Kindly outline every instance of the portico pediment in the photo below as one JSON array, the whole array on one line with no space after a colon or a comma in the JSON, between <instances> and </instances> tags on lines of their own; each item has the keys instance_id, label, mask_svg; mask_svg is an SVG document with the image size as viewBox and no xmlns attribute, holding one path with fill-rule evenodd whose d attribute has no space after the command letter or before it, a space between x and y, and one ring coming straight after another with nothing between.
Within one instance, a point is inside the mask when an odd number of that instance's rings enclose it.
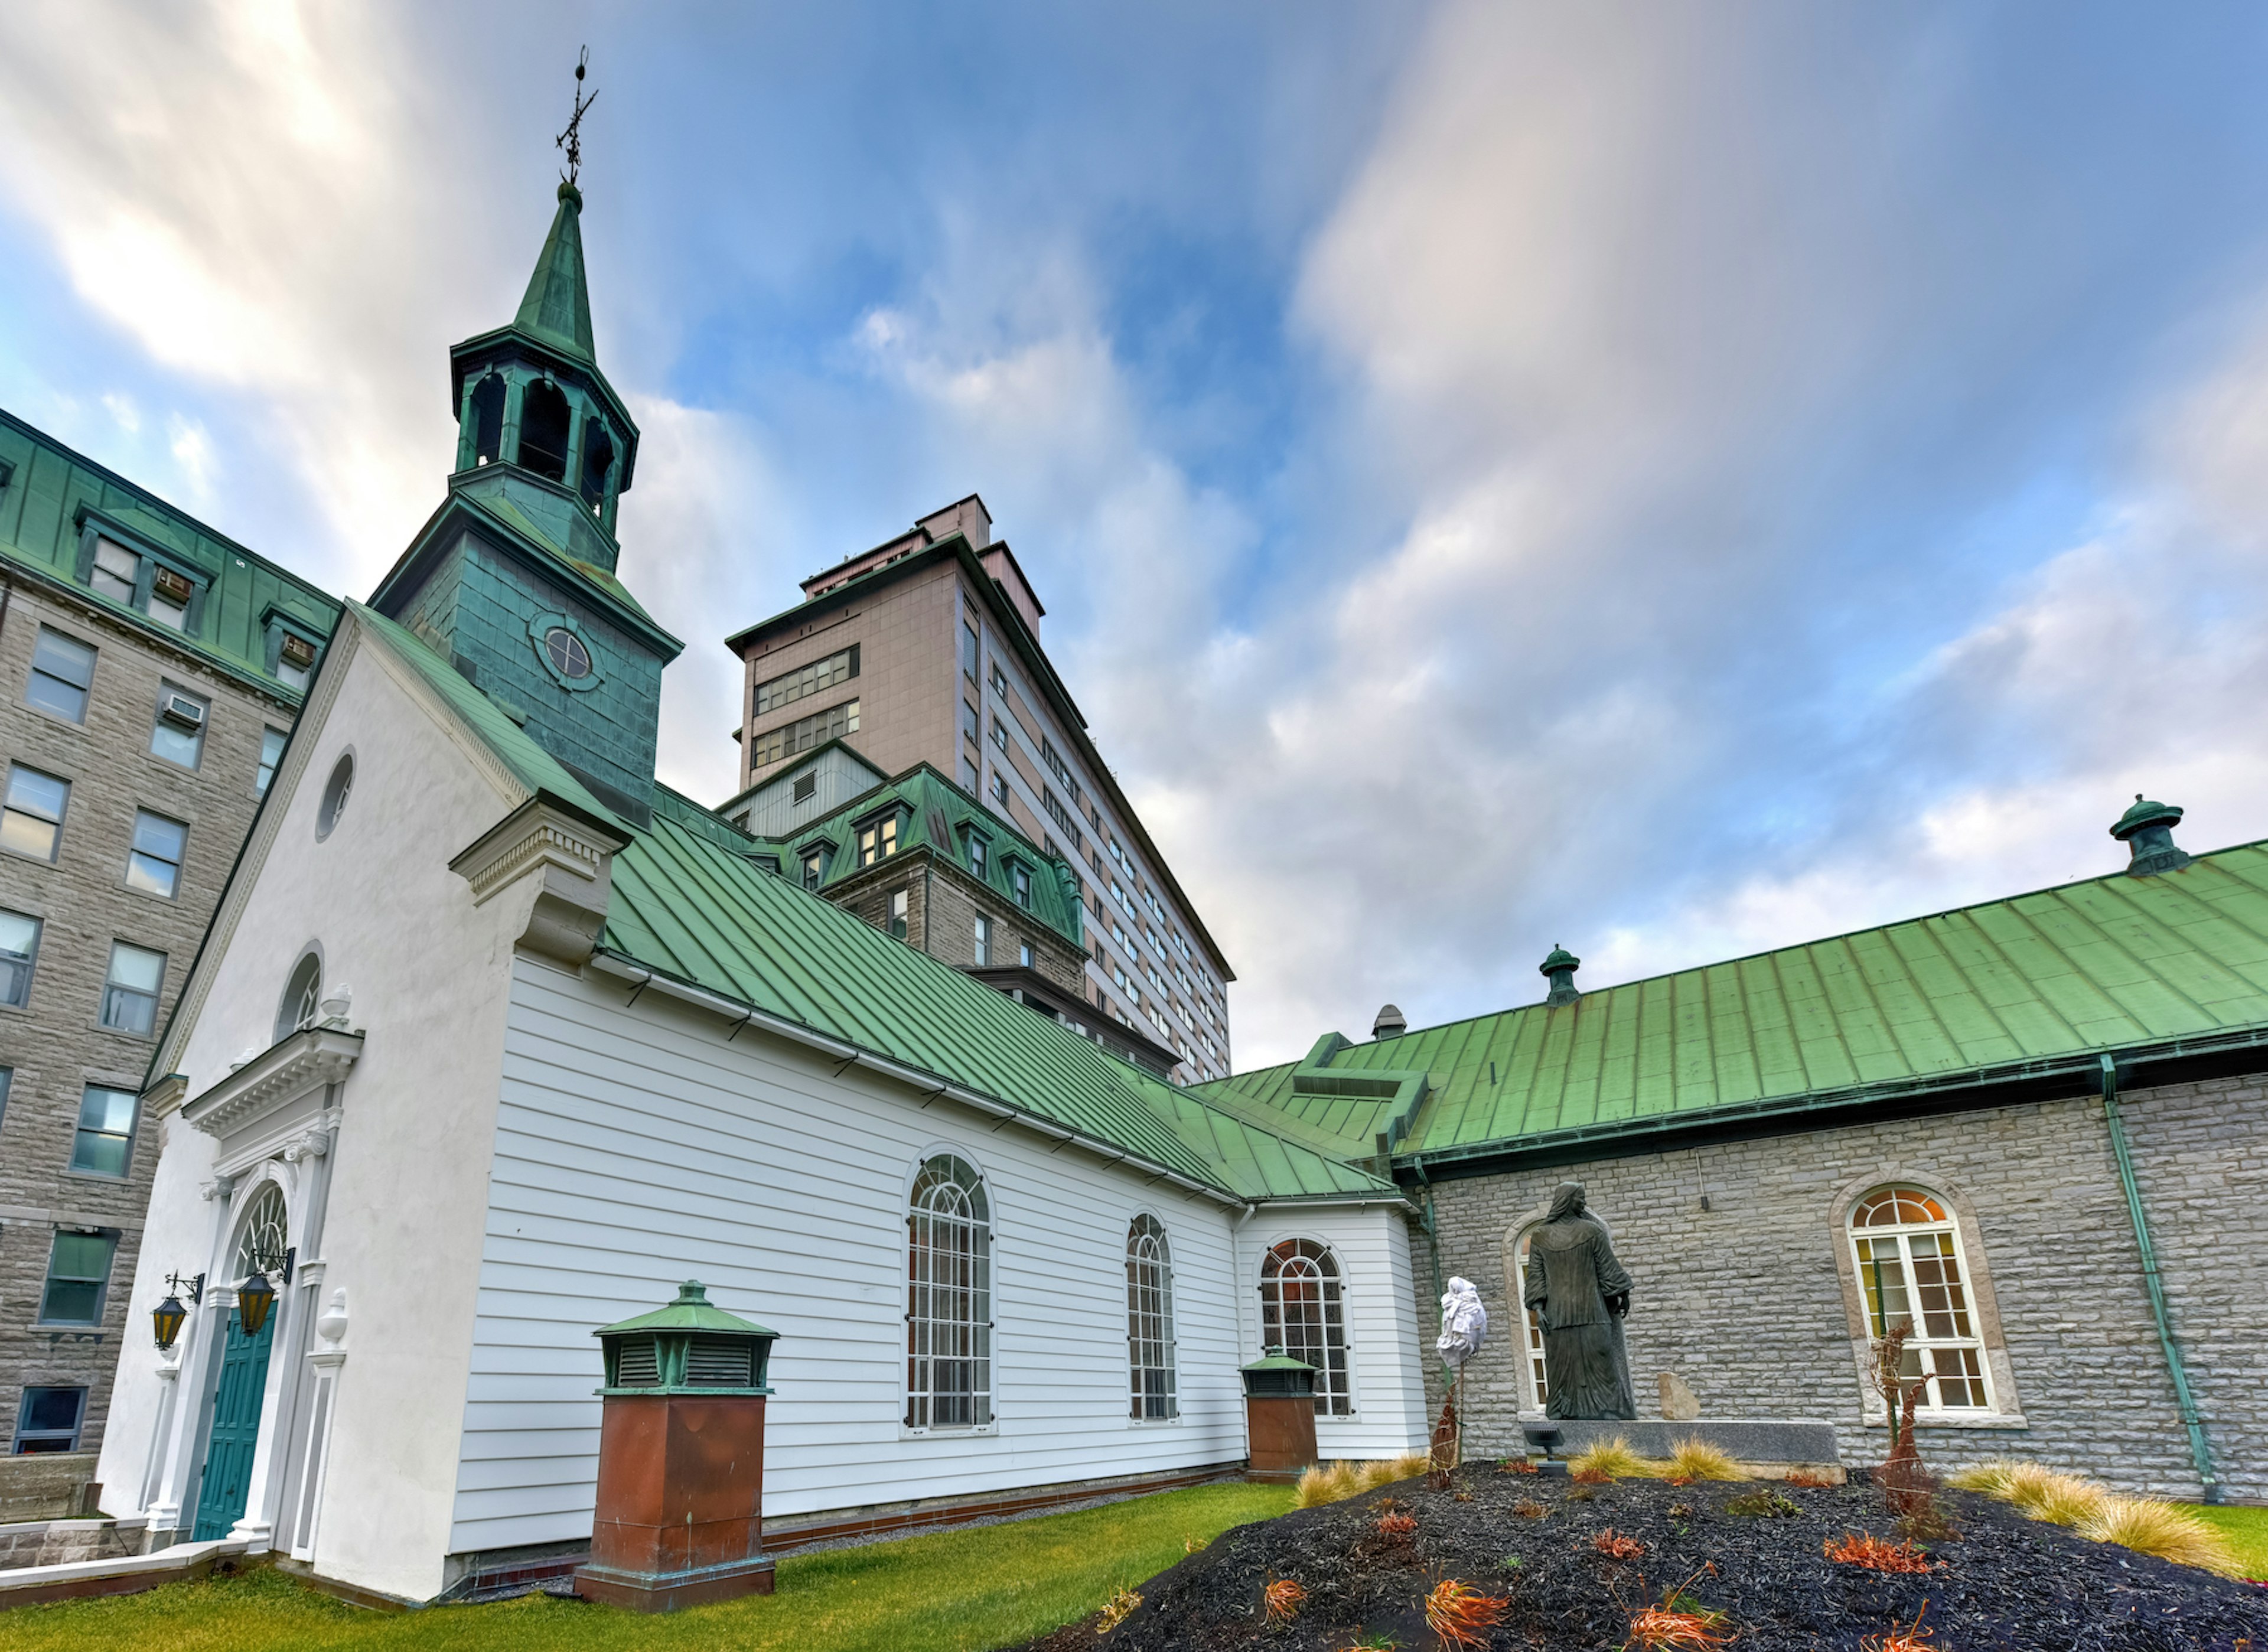
<instances>
[{"instance_id":1,"label":"portico pediment","mask_svg":"<svg viewBox=\"0 0 2268 1652\"><path fill-rule=\"evenodd\" d=\"M200 1131L221 1139L239 1138L312 1092L343 1079L359 1056L364 1038L361 1033L318 1027L302 1030L276 1044L184 1104L180 1116Z\"/></svg>"}]
</instances>

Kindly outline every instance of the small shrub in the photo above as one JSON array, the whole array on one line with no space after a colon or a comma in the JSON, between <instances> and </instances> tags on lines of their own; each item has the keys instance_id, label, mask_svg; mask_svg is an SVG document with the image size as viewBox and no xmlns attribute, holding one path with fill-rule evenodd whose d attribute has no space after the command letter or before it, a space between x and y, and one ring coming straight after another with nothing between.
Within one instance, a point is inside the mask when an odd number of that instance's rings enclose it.
<instances>
[{"instance_id":1,"label":"small shrub","mask_svg":"<svg viewBox=\"0 0 2268 1652\"><path fill-rule=\"evenodd\" d=\"M1594 1486L1588 1484L1576 1484L1565 1494L1565 1501L1569 1502L1587 1502L1595 1500L1596 1493Z\"/></svg>"},{"instance_id":2,"label":"small shrub","mask_svg":"<svg viewBox=\"0 0 2268 1652\"><path fill-rule=\"evenodd\" d=\"M1929 1560L1911 1542L1892 1543L1870 1534L1847 1531L1843 1538L1827 1541L1822 1546L1825 1558L1836 1563L1858 1566L1883 1572L1904 1574L1926 1574L1940 1565Z\"/></svg>"},{"instance_id":3,"label":"small shrub","mask_svg":"<svg viewBox=\"0 0 2268 1652\"><path fill-rule=\"evenodd\" d=\"M1302 1585L1292 1579L1282 1579L1269 1582L1264 1591L1267 1621L1272 1625L1287 1624L1295 1619L1307 1597L1307 1592Z\"/></svg>"},{"instance_id":4,"label":"small shrub","mask_svg":"<svg viewBox=\"0 0 2268 1652\"><path fill-rule=\"evenodd\" d=\"M1538 1471L1534 1463L1525 1457L1501 1458L1495 1467L1498 1473L1535 1475Z\"/></svg>"},{"instance_id":5,"label":"small shrub","mask_svg":"<svg viewBox=\"0 0 2268 1652\"><path fill-rule=\"evenodd\" d=\"M1375 1524L1379 1535L1387 1541L1399 1543L1410 1541L1418 1527L1415 1516L1405 1512L1390 1511L1382 1515Z\"/></svg>"},{"instance_id":6,"label":"small shrub","mask_svg":"<svg viewBox=\"0 0 2268 1652\"><path fill-rule=\"evenodd\" d=\"M1591 1542L1595 1551L1611 1560L1619 1561L1641 1558L1646 1552L1643 1543L1633 1538L1618 1534L1610 1526L1596 1533Z\"/></svg>"},{"instance_id":7,"label":"small shrub","mask_svg":"<svg viewBox=\"0 0 2268 1652\"><path fill-rule=\"evenodd\" d=\"M1790 1471L1785 1477L1785 1484L1793 1487L1813 1489L1831 1488L1837 1482L1828 1475L1800 1468Z\"/></svg>"},{"instance_id":8,"label":"small shrub","mask_svg":"<svg viewBox=\"0 0 2268 1652\"><path fill-rule=\"evenodd\" d=\"M1885 1634L1867 1635L1860 1642L1861 1652L1938 1652L1932 1647L1933 1631L1922 1626L1921 1620L1926 1611L1926 1601L1912 1624L1903 1628L1896 1626Z\"/></svg>"},{"instance_id":9,"label":"small shrub","mask_svg":"<svg viewBox=\"0 0 2268 1652\"><path fill-rule=\"evenodd\" d=\"M1511 1602L1508 1597L1490 1597L1454 1579L1444 1579L1424 1599L1426 1621L1444 1646L1468 1648L1484 1647L1488 1638L1486 1632L1501 1620Z\"/></svg>"},{"instance_id":10,"label":"small shrub","mask_svg":"<svg viewBox=\"0 0 2268 1652\"><path fill-rule=\"evenodd\" d=\"M1588 1466L1572 1469L1570 1478L1580 1486L1594 1486L1611 1483L1613 1477L1602 1469Z\"/></svg>"},{"instance_id":11,"label":"small shrub","mask_svg":"<svg viewBox=\"0 0 2268 1652\"><path fill-rule=\"evenodd\" d=\"M1631 1448L1625 1436L1617 1435L1608 1441L1596 1442L1568 1458L1573 1478L1593 1483L1602 1480L1638 1477L1648 1472L1652 1465Z\"/></svg>"},{"instance_id":12,"label":"small shrub","mask_svg":"<svg viewBox=\"0 0 2268 1652\"><path fill-rule=\"evenodd\" d=\"M1759 1490L1729 1499L1725 1505L1726 1512L1745 1517L1784 1518L1799 1516L1803 1510L1793 1501L1775 1491Z\"/></svg>"},{"instance_id":13,"label":"small shrub","mask_svg":"<svg viewBox=\"0 0 2268 1652\"><path fill-rule=\"evenodd\" d=\"M1473 1493L1468 1491L1459 1491L1454 1493L1453 1501L1467 1502L1475 1501Z\"/></svg>"},{"instance_id":14,"label":"small shrub","mask_svg":"<svg viewBox=\"0 0 2268 1652\"><path fill-rule=\"evenodd\" d=\"M1295 1507L1303 1509L1322 1507L1356 1495L1361 1491L1353 1464L1342 1461L1310 1468L1302 1474L1295 1487Z\"/></svg>"},{"instance_id":15,"label":"small shrub","mask_svg":"<svg viewBox=\"0 0 2268 1652\"><path fill-rule=\"evenodd\" d=\"M1142 1596L1127 1586L1121 1585L1114 1592L1101 1610L1097 1634L1106 1634L1119 1626L1142 1602Z\"/></svg>"},{"instance_id":16,"label":"small shrub","mask_svg":"<svg viewBox=\"0 0 2268 1652\"><path fill-rule=\"evenodd\" d=\"M2175 1563L2198 1567L2225 1577L2242 1575L2235 1552L2223 1534L2194 1516L2162 1501L2113 1495L2105 1498L2096 1511L2077 1525L2078 1534L2092 1541L2117 1545Z\"/></svg>"},{"instance_id":17,"label":"small shrub","mask_svg":"<svg viewBox=\"0 0 2268 1652\"><path fill-rule=\"evenodd\" d=\"M1544 1518L1549 1512L1545 1506L1531 1499L1522 1499L1513 1505L1513 1512L1516 1517L1533 1520Z\"/></svg>"},{"instance_id":18,"label":"small shrub","mask_svg":"<svg viewBox=\"0 0 2268 1652\"><path fill-rule=\"evenodd\" d=\"M1674 1442L1669 1462L1672 1479L1690 1481L1736 1481L1747 1479L1727 1452L1694 1436Z\"/></svg>"}]
</instances>

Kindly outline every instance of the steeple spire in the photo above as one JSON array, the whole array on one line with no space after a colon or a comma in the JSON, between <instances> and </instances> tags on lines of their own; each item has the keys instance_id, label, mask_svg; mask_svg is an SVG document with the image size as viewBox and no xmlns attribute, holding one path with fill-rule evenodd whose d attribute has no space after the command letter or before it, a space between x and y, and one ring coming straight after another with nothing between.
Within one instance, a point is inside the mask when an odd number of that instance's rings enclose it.
<instances>
[{"instance_id":1,"label":"steeple spire","mask_svg":"<svg viewBox=\"0 0 2268 1652\"><path fill-rule=\"evenodd\" d=\"M594 343L579 219L582 195L577 184L563 180L557 188L558 208L514 321L518 327L595 364Z\"/></svg>"}]
</instances>

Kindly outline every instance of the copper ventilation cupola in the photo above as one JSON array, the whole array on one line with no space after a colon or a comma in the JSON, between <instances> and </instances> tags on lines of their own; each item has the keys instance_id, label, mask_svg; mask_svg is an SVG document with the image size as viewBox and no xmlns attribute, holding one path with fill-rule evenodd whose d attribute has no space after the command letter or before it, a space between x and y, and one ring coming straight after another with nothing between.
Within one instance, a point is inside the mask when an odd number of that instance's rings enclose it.
<instances>
[{"instance_id":1,"label":"copper ventilation cupola","mask_svg":"<svg viewBox=\"0 0 2268 1652\"><path fill-rule=\"evenodd\" d=\"M2109 830L2114 838L2129 844L2131 855L2128 874L2137 876L2152 875L2178 870L2189 865L2191 858L2172 843L2171 828L2181 821L2184 811L2179 807L2146 800L2138 792L2134 803Z\"/></svg>"},{"instance_id":2,"label":"copper ventilation cupola","mask_svg":"<svg viewBox=\"0 0 2268 1652\"><path fill-rule=\"evenodd\" d=\"M1580 960L1556 943L1555 947L1539 967L1539 971L1550 982L1545 1002L1549 1007L1575 1002L1581 994L1573 984L1573 975L1580 967Z\"/></svg>"}]
</instances>

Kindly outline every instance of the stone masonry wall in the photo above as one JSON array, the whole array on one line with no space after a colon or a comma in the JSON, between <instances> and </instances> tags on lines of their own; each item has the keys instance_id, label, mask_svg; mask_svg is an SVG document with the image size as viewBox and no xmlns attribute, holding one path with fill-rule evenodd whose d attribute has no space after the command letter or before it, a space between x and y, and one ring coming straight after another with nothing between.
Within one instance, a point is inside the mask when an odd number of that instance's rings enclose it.
<instances>
[{"instance_id":1,"label":"stone masonry wall","mask_svg":"<svg viewBox=\"0 0 2268 1652\"><path fill-rule=\"evenodd\" d=\"M98 1016L114 939L163 951L166 958L156 1025L163 1029L257 805L256 778L264 730L291 726L293 709L171 651L123 621L27 582L12 584L0 625L0 756L71 782L58 857L53 865L0 853L0 906L40 918L44 925L27 1005L0 1007L0 1067L13 1070L0 1121L0 1452L11 1442L25 1385L87 1387L80 1446L99 1446L121 1346L147 1352L149 1327L125 1323L158 1132L144 1123L136 1132L129 1176L122 1181L70 1169L83 1091L92 1082L139 1092L155 1041L100 1028ZM38 1323L54 1235L59 1224L118 1234L99 1327L45 1327ZM26 705L26 690L37 634L43 623L99 650L85 722L73 724ZM176 898L167 900L128 888L124 878L138 808L188 824ZM189 771L148 750L162 678L210 699L201 763ZM278 998L293 959L276 961ZM202 1266L200 1258L158 1258L162 1265Z\"/></svg>"},{"instance_id":2,"label":"stone masonry wall","mask_svg":"<svg viewBox=\"0 0 2268 1652\"><path fill-rule=\"evenodd\" d=\"M1637 1284L1626 1330L1640 1415L1655 1414L1657 1373L1676 1371L1692 1386L1706 1416L1825 1418L1839 1426L1846 1463L1880 1459L1887 1432L1863 1420L1862 1384L1837 1258L1852 1196L1881 1181L1911 1181L1943 1192L1970 1217L1972 1295L1995 1302L2021 1425L1924 1427L1924 1457L1940 1470L1990 1455L2036 1457L2132 1491L2193 1499L2200 1489L2154 1326L2099 1097L2087 1097L1433 1183L1440 1274L1471 1278L1491 1314L1491 1347L1468 1375L1464 1407L1469 1451L1498 1454L1521 1449L1517 1411L1525 1326L1506 1251L1561 1180L1580 1180ZM2131 1091L2121 1100L2175 1328L2228 1500L2268 1501L2268 1360L2259 1330L2268 1313L2268 1151L2261 1080L2251 1077ZM1418 1273L1425 1326L1439 1325L1432 1273L1420 1235ZM1430 1406L1440 1406L1440 1368L1428 1359Z\"/></svg>"}]
</instances>

